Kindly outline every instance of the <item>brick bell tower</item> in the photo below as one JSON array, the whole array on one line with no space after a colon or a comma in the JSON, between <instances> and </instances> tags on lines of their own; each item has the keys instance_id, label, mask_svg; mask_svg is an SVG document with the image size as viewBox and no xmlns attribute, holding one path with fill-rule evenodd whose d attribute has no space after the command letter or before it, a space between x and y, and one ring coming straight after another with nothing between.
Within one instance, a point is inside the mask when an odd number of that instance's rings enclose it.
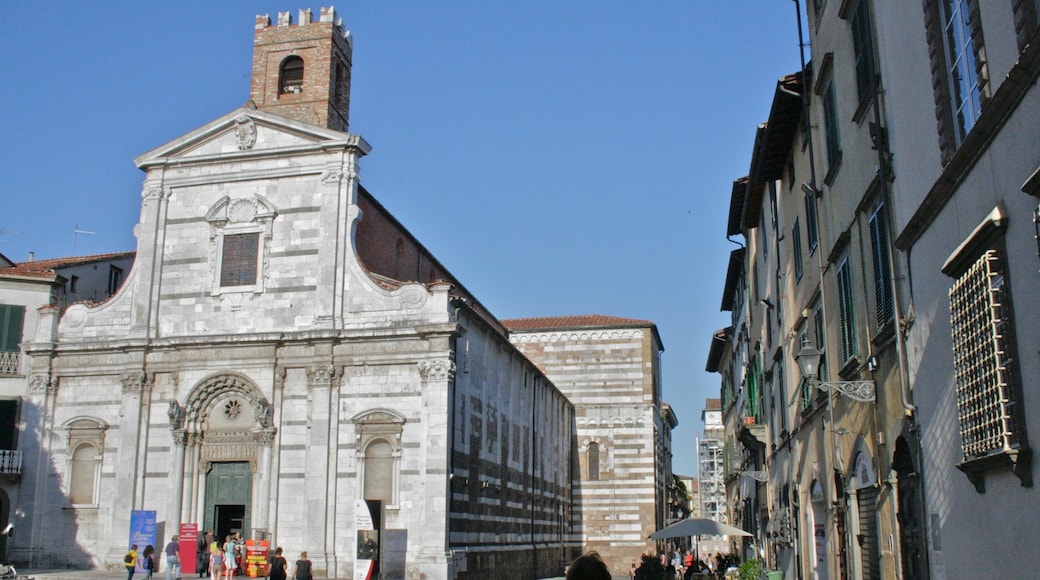
<instances>
[{"instance_id":1,"label":"brick bell tower","mask_svg":"<svg viewBox=\"0 0 1040 580\"><path fill-rule=\"evenodd\" d=\"M277 26L272 26L269 15L256 16L251 91L250 97L258 109L303 122L344 132L348 131L352 45L350 33L342 29L342 20L336 18L335 8L321 8L319 20L314 23L310 9L299 11L299 22L294 24L290 12L278 13Z\"/></svg>"}]
</instances>

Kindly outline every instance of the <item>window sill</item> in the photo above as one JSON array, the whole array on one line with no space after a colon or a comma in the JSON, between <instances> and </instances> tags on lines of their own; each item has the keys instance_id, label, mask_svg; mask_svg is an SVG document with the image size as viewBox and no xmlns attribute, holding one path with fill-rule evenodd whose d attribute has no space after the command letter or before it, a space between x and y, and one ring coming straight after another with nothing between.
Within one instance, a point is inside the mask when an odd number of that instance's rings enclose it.
<instances>
[{"instance_id":1,"label":"window sill","mask_svg":"<svg viewBox=\"0 0 1040 580\"><path fill-rule=\"evenodd\" d=\"M1022 487L1032 487L1031 462L1031 449L1024 448L1000 451L986 456L968 460L956 466L968 477L978 493L985 493L985 486L984 475L986 471L1008 468L1020 479Z\"/></svg>"}]
</instances>

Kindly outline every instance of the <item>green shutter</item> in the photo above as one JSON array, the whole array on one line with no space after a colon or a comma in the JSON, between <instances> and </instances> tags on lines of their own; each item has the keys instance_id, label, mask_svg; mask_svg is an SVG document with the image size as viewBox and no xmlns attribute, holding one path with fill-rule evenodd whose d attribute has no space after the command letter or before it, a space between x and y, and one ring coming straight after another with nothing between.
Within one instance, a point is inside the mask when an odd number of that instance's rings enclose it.
<instances>
[{"instance_id":1,"label":"green shutter","mask_svg":"<svg viewBox=\"0 0 1040 580\"><path fill-rule=\"evenodd\" d=\"M0 351L16 352L19 351L19 345L22 341L22 335L25 311L25 307L17 305L0 305Z\"/></svg>"}]
</instances>

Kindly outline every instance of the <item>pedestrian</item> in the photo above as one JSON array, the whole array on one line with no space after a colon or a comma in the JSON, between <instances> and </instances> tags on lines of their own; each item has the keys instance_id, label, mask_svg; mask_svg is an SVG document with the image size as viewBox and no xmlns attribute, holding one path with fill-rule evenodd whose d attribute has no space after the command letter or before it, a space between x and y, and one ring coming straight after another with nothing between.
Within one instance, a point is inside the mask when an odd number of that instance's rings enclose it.
<instances>
[{"instance_id":1,"label":"pedestrian","mask_svg":"<svg viewBox=\"0 0 1040 580\"><path fill-rule=\"evenodd\" d=\"M660 559L650 554L645 554L642 558L642 562L640 566L636 571L635 576L635 580L663 580L665 571L661 564Z\"/></svg>"},{"instance_id":2,"label":"pedestrian","mask_svg":"<svg viewBox=\"0 0 1040 580\"><path fill-rule=\"evenodd\" d=\"M127 571L127 580L132 580L135 570L138 556L137 551L137 544L132 544L128 552L124 557L124 564Z\"/></svg>"},{"instance_id":3,"label":"pedestrian","mask_svg":"<svg viewBox=\"0 0 1040 580\"><path fill-rule=\"evenodd\" d=\"M294 565L293 574L293 580L312 580L312 564L308 557L307 551L302 551L299 560L298 559Z\"/></svg>"},{"instance_id":4,"label":"pedestrian","mask_svg":"<svg viewBox=\"0 0 1040 580\"><path fill-rule=\"evenodd\" d=\"M211 552L209 558L209 573L212 580L220 580L224 571L223 560L223 555L215 541L211 546ZM216 551L212 550L213 546L217 548Z\"/></svg>"},{"instance_id":5,"label":"pedestrian","mask_svg":"<svg viewBox=\"0 0 1040 580\"><path fill-rule=\"evenodd\" d=\"M566 580L611 580L611 575L606 565L597 552L589 552L576 559L568 568L566 575Z\"/></svg>"},{"instance_id":6,"label":"pedestrian","mask_svg":"<svg viewBox=\"0 0 1040 580\"><path fill-rule=\"evenodd\" d=\"M209 531L205 534L199 537L196 556L196 567L199 577L202 578L210 573L209 560L209 546L212 541L206 538L211 535Z\"/></svg>"},{"instance_id":7,"label":"pedestrian","mask_svg":"<svg viewBox=\"0 0 1040 580\"><path fill-rule=\"evenodd\" d=\"M147 545L144 549L142 556L143 560L142 566L146 573L145 580L151 580L155 569L154 547L151 545Z\"/></svg>"},{"instance_id":8,"label":"pedestrian","mask_svg":"<svg viewBox=\"0 0 1040 580\"><path fill-rule=\"evenodd\" d=\"M236 566L235 556L236 546L232 535L228 534L225 538L225 541L223 545L223 556L225 572L224 576L225 580L231 580L235 574Z\"/></svg>"},{"instance_id":9,"label":"pedestrian","mask_svg":"<svg viewBox=\"0 0 1040 580\"><path fill-rule=\"evenodd\" d=\"M181 567L179 555L179 535L173 535L170 542L167 545L165 549L167 564L167 580L181 580ZM176 575L174 575L174 569L176 569Z\"/></svg>"},{"instance_id":10,"label":"pedestrian","mask_svg":"<svg viewBox=\"0 0 1040 580\"><path fill-rule=\"evenodd\" d=\"M271 580L287 580L287 562L283 556L283 550L281 547L277 547L273 556L270 561L267 576L265 576Z\"/></svg>"}]
</instances>

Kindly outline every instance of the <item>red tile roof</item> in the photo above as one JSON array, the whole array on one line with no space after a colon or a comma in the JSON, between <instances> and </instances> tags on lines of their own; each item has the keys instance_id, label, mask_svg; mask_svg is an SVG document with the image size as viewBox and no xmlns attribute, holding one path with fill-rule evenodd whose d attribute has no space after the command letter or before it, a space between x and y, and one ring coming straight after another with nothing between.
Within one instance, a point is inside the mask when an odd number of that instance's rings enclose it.
<instances>
[{"instance_id":1,"label":"red tile roof","mask_svg":"<svg viewBox=\"0 0 1040 580\"><path fill-rule=\"evenodd\" d=\"M64 268L111 260L133 257L135 253L134 251L114 253L38 260L17 263L12 267L0 268L0 276L14 276L26 278L53 279L57 270Z\"/></svg>"},{"instance_id":2,"label":"red tile roof","mask_svg":"<svg viewBox=\"0 0 1040 580\"><path fill-rule=\"evenodd\" d=\"M707 398L705 408L707 410L721 410L722 406L721 399L719 398Z\"/></svg>"},{"instance_id":3,"label":"red tile roof","mask_svg":"<svg viewBox=\"0 0 1040 580\"><path fill-rule=\"evenodd\" d=\"M615 327L631 327L636 326L641 327L654 326L654 323L650 321L592 314L579 315L548 317L528 318L500 320L502 324L511 331L527 331L561 329Z\"/></svg>"}]
</instances>

